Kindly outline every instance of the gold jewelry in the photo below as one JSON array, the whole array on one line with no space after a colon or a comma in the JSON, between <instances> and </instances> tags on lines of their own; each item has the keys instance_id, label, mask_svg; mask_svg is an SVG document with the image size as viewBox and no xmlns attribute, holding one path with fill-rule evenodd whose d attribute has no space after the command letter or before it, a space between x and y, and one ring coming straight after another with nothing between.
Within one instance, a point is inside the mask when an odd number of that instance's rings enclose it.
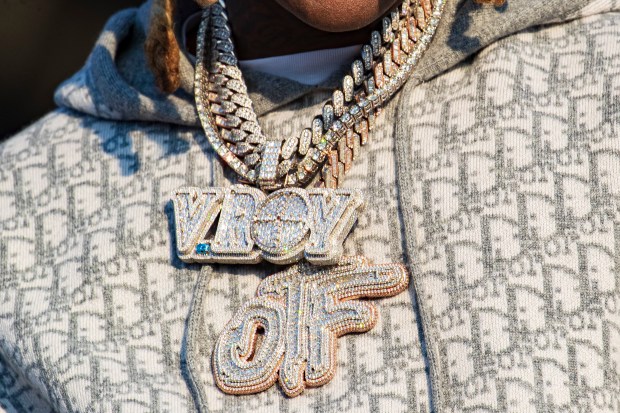
<instances>
[{"instance_id":1,"label":"gold jewelry","mask_svg":"<svg viewBox=\"0 0 620 413\"><path fill-rule=\"evenodd\" d=\"M377 113L406 81L434 35L446 0L404 0L398 7L382 20L382 31L373 31L369 44L362 46L361 57L352 63L351 69L318 116L299 135L280 140L268 138L263 134L236 59L223 1L205 10L199 30L195 85L197 111L207 138L219 156L234 170L245 185L234 185L229 188L180 188L174 200L178 256L186 262L257 263L265 259L277 264L289 264L304 258L308 262L297 264L262 281L255 297L242 306L220 335L213 354L213 366L216 384L225 392L235 394L257 393L271 387L278 379L285 394L292 397L301 393L306 386L321 386L335 375L337 337L350 332L366 332L375 325L378 311L372 303L356 298L378 298L396 295L408 287L408 276L405 267L399 264L373 265L364 257L341 257L342 245L364 205L360 191L336 189L363 145L367 144ZM297 188L311 185L319 188Z\"/></svg>"},{"instance_id":2,"label":"gold jewelry","mask_svg":"<svg viewBox=\"0 0 620 413\"><path fill-rule=\"evenodd\" d=\"M336 188L361 148L368 142L369 131L373 128L377 112L395 94L411 75L415 66L433 38L446 0L405 0L382 21L382 31L373 31L369 43L362 47L361 56L352 63L351 70L342 80L342 87L334 91L332 99L325 104L321 115L314 118L311 127L305 129L297 136L290 136L283 140L268 138L263 134L237 62L223 2L206 9L199 30L195 85L197 110L207 138L220 157L236 172L242 181L268 191L286 187L308 185L317 177L316 185Z\"/></svg>"},{"instance_id":3,"label":"gold jewelry","mask_svg":"<svg viewBox=\"0 0 620 413\"><path fill-rule=\"evenodd\" d=\"M298 396L306 386L321 386L333 378L336 368L337 338L350 332L368 332L377 323L378 311L371 301L359 301L358 298L379 298L397 295L407 288L409 278L405 266L397 264L371 265L365 257L350 257L342 260L338 265L329 267L317 267L307 264L299 264L267 278L260 283L255 297L244 304L220 334L213 353L213 366L216 384L225 392L233 394L248 394L263 391L270 387L278 380L283 391L290 397Z\"/></svg>"}]
</instances>

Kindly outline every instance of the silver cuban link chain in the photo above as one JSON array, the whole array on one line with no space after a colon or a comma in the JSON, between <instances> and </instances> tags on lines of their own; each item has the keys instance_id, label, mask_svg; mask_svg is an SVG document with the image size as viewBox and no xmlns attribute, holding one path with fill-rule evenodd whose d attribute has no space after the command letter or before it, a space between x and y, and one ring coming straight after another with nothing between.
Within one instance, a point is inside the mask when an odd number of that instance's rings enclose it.
<instances>
[{"instance_id":1,"label":"silver cuban link chain","mask_svg":"<svg viewBox=\"0 0 620 413\"><path fill-rule=\"evenodd\" d=\"M241 182L259 187L266 192L282 188L311 186L337 188L359 153L360 147L366 145L381 107L395 94L411 75L416 65L431 41L439 23L446 0L404 0L389 15L383 18L381 31L372 31L370 42L362 47L360 57L352 63L350 72L344 76L341 87L334 91L331 99L325 103L321 114L314 118L309 128L303 129L299 135L280 139L266 137L261 130L236 57L230 29L223 0L205 10L198 34L197 57L195 80L195 96L198 114L208 140L220 157L239 175Z\"/></svg>"}]
</instances>

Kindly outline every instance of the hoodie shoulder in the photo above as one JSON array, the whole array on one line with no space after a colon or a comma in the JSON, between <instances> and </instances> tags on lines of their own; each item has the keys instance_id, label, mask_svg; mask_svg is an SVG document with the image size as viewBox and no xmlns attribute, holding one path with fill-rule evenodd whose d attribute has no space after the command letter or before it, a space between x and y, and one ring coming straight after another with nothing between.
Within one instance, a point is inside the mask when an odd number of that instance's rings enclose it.
<instances>
[{"instance_id":1,"label":"hoodie shoulder","mask_svg":"<svg viewBox=\"0 0 620 413\"><path fill-rule=\"evenodd\" d=\"M186 85L171 95L161 93L157 90L153 76L148 67L144 53L144 48L150 5L147 1L141 8L123 10L113 15L105 25L84 66L74 75L59 86L54 97L56 103L59 107L67 108L104 119L148 121L185 125L198 126L198 121L194 107L191 86ZM185 79L193 79L193 69L186 56L182 56L181 73Z\"/></svg>"}]
</instances>

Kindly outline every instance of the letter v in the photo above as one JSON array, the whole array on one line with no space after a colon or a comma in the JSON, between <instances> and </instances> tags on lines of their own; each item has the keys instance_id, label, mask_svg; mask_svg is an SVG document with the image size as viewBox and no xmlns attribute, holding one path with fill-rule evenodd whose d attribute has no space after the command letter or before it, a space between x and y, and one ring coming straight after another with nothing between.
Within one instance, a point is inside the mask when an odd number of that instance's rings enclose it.
<instances>
[{"instance_id":1,"label":"letter v","mask_svg":"<svg viewBox=\"0 0 620 413\"><path fill-rule=\"evenodd\" d=\"M220 188L209 188L205 190L193 187L186 187L178 189L173 200L174 205L177 247L178 255L183 261L190 262L194 261L191 256L194 255L194 249L199 242L204 239L221 211L224 195L224 191Z\"/></svg>"}]
</instances>

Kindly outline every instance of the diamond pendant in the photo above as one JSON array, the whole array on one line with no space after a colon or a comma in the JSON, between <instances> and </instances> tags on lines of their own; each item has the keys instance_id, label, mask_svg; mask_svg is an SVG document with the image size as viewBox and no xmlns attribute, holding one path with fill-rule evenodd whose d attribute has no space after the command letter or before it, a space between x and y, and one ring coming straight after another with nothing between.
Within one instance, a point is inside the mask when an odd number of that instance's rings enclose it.
<instances>
[{"instance_id":1,"label":"diamond pendant","mask_svg":"<svg viewBox=\"0 0 620 413\"><path fill-rule=\"evenodd\" d=\"M315 387L324 385L334 377L336 368L337 338L345 334L355 332L367 332L375 326L379 312L373 302L356 300L395 296L406 289L409 281L407 270L400 264L371 265L365 257L347 257L340 260L336 266L319 267L304 263L295 265L284 271L268 277L260 283L255 297L244 304L237 312L221 333L216 343L212 357L216 385L223 391L230 394L252 394L268 389L278 380L286 396L293 397L298 395L308 386Z\"/></svg>"},{"instance_id":2,"label":"diamond pendant","mask_svg":"<svg viewBox=\"0 0 620 413\"><path fill-rule=\"evenodd\" d=\"M255 264L265 260L277 264L290 264L304 259L314 265L327 265L337 263L342 254L344 240L352 228L364 206L364 201L360 191L340 189L312 189L290 188L282 189L266 195L257 188L241 185L235 185L229 188L205 188L186 187L177 190L174 201L177 255L186 263L216 263Z\"/></svg>"}]
</instances>

